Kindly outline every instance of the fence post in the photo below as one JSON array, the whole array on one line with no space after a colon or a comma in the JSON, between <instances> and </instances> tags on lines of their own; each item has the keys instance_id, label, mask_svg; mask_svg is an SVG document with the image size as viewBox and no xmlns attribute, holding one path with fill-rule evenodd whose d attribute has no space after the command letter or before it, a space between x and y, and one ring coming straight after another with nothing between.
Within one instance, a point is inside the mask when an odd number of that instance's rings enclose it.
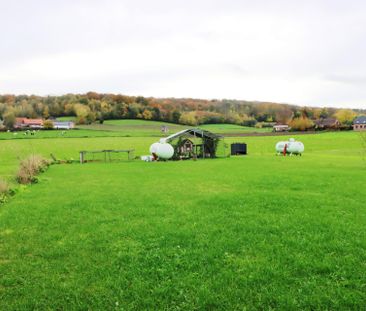
<instances>
[{"instance_id":1,"label":"fence post","mask_svg":"<svg viewBox=\"0 0 366 311\"><path fill-rule=\"evenodd\" d=\"M80 151L80 163L83 164L84 162L84 152L82 151Z\"/></svg>"}]
</instances>

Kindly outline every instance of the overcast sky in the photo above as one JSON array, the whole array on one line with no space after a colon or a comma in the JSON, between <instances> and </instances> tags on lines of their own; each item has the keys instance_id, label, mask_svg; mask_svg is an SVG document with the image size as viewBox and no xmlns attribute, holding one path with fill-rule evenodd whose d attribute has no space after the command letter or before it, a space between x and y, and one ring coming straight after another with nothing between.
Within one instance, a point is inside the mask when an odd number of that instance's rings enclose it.
<instances>
[{"instance_id":1,"label":"overcast sky","mask_svg":"<svg viewBox=\"0 0 366 311\"><path fill-rule=\"evenodd\" d=\"M224 98L283 102L303 105L366 108L366 0L360 0L210 0L99 0L64 0L60 1L40 0L0 0L0 93L56 95L91 91L162 97Z\"/></svg>"}]
</instances>

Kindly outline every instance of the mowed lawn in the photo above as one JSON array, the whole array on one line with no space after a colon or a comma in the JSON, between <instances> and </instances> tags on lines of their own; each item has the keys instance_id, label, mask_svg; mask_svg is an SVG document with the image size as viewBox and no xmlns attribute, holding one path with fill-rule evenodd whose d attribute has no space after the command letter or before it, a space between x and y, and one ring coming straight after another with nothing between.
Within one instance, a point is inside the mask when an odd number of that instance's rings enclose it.
<instances>
[{"instance_id":1,"label":"mowed lawn","mask_svg":"<svg viewBox=\"0 0 366 311\"><path fill-rule=\"evenodd\" d=\"M0 206L0 310L44 309L83 310L166 310L299 309L338 310L363 309L366 304L366 209L365 201L366 164L362 157L361 141L356 133L331 133L299 137L305 144L306 151L303 157L276 157L273 152L274 143L283 137L248 137L239 139L248 143L249 156L226 159L149 163L138 161L131 162L54 165L40 178L40 183L23 189L7 204ZM30 144L34 151L46 155L51 152L67 157L77 157L78 149L107 146L135 146L138 154L145 154L154 138L110 138L36 139ZM22 153L29 149L18 147L27 140L2 141L1 158L8 158L8 167L12 165L11 147ZM236 141L240 138L231 138L227 142Z\"/></svg>"}]
</instances>

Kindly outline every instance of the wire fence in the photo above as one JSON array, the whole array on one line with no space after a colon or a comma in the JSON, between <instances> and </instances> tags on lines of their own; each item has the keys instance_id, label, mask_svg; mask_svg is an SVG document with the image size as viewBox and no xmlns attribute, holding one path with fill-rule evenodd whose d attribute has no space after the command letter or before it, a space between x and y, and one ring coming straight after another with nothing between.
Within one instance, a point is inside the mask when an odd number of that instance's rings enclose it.
<instances>
[{"instance_id":1,"label":"wire fence","mask_svg":"<svg viewBox=\"0 0 366 311\"><path fill-rule=\"evenodd\" d=\"M129 161L134 159L134 149L128 149L124 150L108 150L86 151L80 151L80 162L81 164L89 162L110 162L125 161Z\"/></svg>"}]
</instances>

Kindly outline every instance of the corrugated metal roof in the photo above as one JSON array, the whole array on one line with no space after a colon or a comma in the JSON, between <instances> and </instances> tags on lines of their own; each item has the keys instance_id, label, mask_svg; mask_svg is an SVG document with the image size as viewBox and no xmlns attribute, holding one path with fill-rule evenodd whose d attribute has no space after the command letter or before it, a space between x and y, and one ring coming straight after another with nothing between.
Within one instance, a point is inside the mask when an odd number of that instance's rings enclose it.
<instances>
[{"instance_id":1,"label":"corrugated metal roof","mask_svg":"<svg viewBox=\"0 0 366 311\"><path fill-rule=\"evenodd\" d=\"M167 142L171 141L180 136L187 134L201 138L218 139L222 137L223 136L220 136L211 132L198 128L192 128L190 129L186 129L171 135L165 138L160 139L161 142Z\"/></svg>"}]
</instances>

